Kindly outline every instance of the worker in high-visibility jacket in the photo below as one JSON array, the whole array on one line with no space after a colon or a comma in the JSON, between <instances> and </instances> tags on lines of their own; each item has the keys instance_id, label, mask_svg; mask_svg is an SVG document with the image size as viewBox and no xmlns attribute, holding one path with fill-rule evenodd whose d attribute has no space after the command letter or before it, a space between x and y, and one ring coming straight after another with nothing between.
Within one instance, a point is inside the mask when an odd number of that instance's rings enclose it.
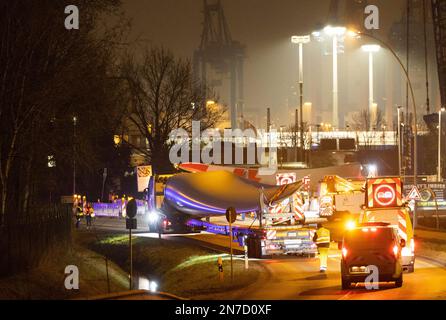
<instances>
[{"instance_id":1,"label":"worker in high-visibility jacket","mask_svg":"<svg viewBox=\"0 0 446 320\"><path fill-rule=\"evenodd\" d=\"M322 226L323 225L318 224L318 228L315 234L314 235L313 240L316 244L318 248L319 253L320 265L320 272L324 273L325 272L327 271L327 265L328 255L330 244L330 231Z\"/></svg>"}]
</instances>

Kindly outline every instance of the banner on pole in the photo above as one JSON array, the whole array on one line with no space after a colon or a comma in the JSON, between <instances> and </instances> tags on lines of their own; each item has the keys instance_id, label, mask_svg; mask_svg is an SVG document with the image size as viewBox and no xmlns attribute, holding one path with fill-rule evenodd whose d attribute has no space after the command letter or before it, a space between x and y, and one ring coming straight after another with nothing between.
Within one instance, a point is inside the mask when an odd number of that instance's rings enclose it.
<instances>
[{"instance_id":1,"label":"banner on pole","mask_svg":"<svg viewBox=\"0 0 446 320\"><path fill-rule=\"evenodd\" d=\"M137 169L137 178L138 192L143 192L148 186L150 178L152 175L152 166L138 166Z\"/></svg>"}]
</instances>

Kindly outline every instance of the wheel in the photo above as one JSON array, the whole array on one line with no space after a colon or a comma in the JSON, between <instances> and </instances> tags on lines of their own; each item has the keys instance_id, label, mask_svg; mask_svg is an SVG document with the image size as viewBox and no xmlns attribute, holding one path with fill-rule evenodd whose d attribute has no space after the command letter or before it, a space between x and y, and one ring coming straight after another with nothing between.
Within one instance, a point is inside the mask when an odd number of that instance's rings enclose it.
<instances>
[{"instance_id":1,"label":"wheel","mask_svg":"<svg viewBox=\"0 0 446 320\"><path fill-rule=\"evenodd\" d=\"M408 273L413 273L414 271L414 265L412 265L408 267L407 270Z\"/></svg>"},{"instance_id":2,"label":"wheel","mask_svg":"<svg viewBox=\"0 0 446 320\"><path fill-rule=\"evenodd\" d=\"M403 283L403 277L402 272L400 276L395 282L395 286L398 288L402 287Z\"/></svg>"},{"instance_id":3,"label":"wheel","mask_svg":"<svg viewBox=\"0 0 446 320\"><path fill-rule=\"evenodd\" d=\"M350 289L351 285L351 282L343 278L342 279L342 290L346 290Z\"/></svg>"}]
</instances>

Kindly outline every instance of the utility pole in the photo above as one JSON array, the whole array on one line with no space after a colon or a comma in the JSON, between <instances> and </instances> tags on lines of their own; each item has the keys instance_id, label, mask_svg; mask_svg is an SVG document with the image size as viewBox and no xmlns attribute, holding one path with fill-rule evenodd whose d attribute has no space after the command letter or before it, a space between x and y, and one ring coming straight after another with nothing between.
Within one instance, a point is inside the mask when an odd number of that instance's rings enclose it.
<instances>
[{"instance_id":1,"label":"utility pole","mask_svg":"<svg viewBox=\"0 0 446 320\"><path fill-rule=\"evenodd\" d=\"M73 116L73 195L77 194L76 193L76 142L77 140L76 133L77 117L75 116Z\"/></svg>"},{"instance_id":2,"label":"utility pole","mask_svg":"<svg viewBox=\"0 0 446 320\"><path fill-rule=\"evenodd\" d=\"M304 103L303 102L304 94L303 90L304 86L303 55L303 45L311 42L311 38L308 34L304 36L293 36L290 41L294 44L298 44L299 48L299 78L300 100L300 153L301 161L304 161L304 133L303 112L303 107Z\"/></svg>"},{"instance_id":3,"label":"utility pole","mask_svg":"<svg viewBox=\"0 0 446 320\"><path fill-rule=\"evenodd\" d=\"M270 133L271 127L271 115L270 108L267 108L267 133Z\"/></svg>"},{"instance_id":4,"label":"utility pole","mask_svg":"<svg viewBox=\"0 0 446 320\"><path fill-rule=\"evenodd\" d=\"M294 138L295 156L295 160L297 163L298 155L298 137L299 121L299 117L298 113L299 111L297 108L295 111L295 121L294 132L295 140Z\"/></svg>"},{"instance_id":5,"label":"utility pole","mask_svg":"<svg viewBox=\"0 0 446 320\"><path fill-rule=\"evenodd\" d=\"M398 132L398 174L400 177L402 173L401 171L402 167L401 158L401 144L402 140L401 133L401 106L398 106L398 130L397 128Z\"/></svg>"}]
</instances>

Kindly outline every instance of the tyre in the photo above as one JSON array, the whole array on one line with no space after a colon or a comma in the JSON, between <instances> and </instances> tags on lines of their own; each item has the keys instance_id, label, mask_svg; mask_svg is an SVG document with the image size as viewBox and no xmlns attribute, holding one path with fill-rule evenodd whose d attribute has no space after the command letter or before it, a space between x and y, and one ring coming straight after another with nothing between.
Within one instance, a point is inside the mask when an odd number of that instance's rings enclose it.
<instances>
[{"instance_id":1,"label":"tyre","mask_svg":"<svg viewBox=\"0 0 446 320\"><path fill-rule=\"evenodd\" d=\"M398 288L402 287L403 283L403 277L402 272L400 276L395 282L395 286Z\"/></svg>"},{"instance_id":2,"label":"tyre","mask_svg":"<svg viewBox=\"0 0 446 320\"><path fill-rule=\"evenodd\" d=\"M342 290L346 290L350 289L351 285L351 282L343 278L342 279Z\"/></svg>"}]
</instances>

